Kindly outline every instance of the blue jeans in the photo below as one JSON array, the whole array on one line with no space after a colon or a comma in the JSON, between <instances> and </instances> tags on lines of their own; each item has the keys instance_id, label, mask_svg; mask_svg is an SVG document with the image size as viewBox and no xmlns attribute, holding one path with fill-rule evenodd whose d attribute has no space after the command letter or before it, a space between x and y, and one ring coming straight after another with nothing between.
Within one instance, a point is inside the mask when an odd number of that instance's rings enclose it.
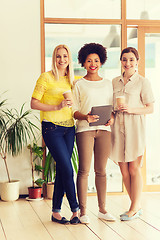
<instances>
[{"instance_id":1,"label":"blue jeans","mask_svg":"<svg viewBox=\"0 0 160 240\"><path fill-rule=\"evenodd\" d=\"M75 134L75 127L65 127L53 124L54 123L42 121L42 133L45 143L53 157L56 162L56 175L54 189L52 204L52 211L55 212L60 212L64 194L65 192L72 212L74 212L78 211L79 207L76 198L75 187L73 175L73 169L71 161L71 158L74 144Z\"/></svg>"}]
</instances>

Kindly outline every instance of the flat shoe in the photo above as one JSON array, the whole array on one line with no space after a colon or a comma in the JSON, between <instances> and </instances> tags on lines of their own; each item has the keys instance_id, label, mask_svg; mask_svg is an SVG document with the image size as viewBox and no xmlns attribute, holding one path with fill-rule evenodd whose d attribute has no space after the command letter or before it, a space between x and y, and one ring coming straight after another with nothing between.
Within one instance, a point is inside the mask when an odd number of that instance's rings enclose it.
<instances>
[{"instance_id":1,"label":"flat shoe","mask_svg":"<svg viewBox=\"0 0 160 240\"><path fill-rule=\"evenodd\" d=\"M61 220L59 220L53 217L53 216L52 214L51 220L54 222L62 224L69 224L70 222L64 217L61 218Z\"/></svg>"},{"instance_id":2,"label":"flat shoe","mask_svg":"<svg viewBox=\"0 0 160 240\"><path fill-rule=\"evenodd\" d=\"M80 222L83 224L89 224L90 223L90 219L89 219L88 215L84 215L80 217Z\"/></svg>"},{"instance_id":3,"label":"flat shoe","mask_svg":"<svg viewBox=\"0 0 160 240\"><path fill-rule=\"evenodd\" d=\"M114 217L109 213L108 212L104 214L100 212L98 212L98 218L108 221L113 221L111 222L116 221L116 218Z\"/></svg>"},{"instance_id":4,"label":"flat shoe","mask_svg":"<svg viewBox=\"0 0 160 240\"><path fill-rule=\"evenodd\" d=\"M128 211L123 212L125 213L120 214L120 216L121 218L124 214L125 216Z\"/></svg>"},{"instance_id":5,"label":"flat shoe","mask_svg":"<svg viewBox=\"0 0 160 240\"><path fill-rule=\"evenodd\" d=\"M139 209L139 215L142 215L143 213L142 209ZM124 214L125 216L128 211L125 211L124 213L120 215L121 218Z\"/></svg>"},{"instance_id":6,"label":"flat shoe","mask_svg":"<svg viewBox=\"0 0 160 240\"><path fill-rule=\"evenodd\" d=\"M142 211L140 208L140 210L136 212L133 216L130 217L126 214L121 216L120 219L122 221L129 221L140 217L141 214L142 216Z\"/></svg>"},{"instance_id":7,"label":"flat shoe","mask_svg":"<svg viewBox=\"0 0 160 240\"><path fill-rule=\"evenodd\" d=\"M74 217L74 218L70 220L71 225L72 224L76 224L80 223L80 219L78 217Z\"/></svg>"}]
</instances>

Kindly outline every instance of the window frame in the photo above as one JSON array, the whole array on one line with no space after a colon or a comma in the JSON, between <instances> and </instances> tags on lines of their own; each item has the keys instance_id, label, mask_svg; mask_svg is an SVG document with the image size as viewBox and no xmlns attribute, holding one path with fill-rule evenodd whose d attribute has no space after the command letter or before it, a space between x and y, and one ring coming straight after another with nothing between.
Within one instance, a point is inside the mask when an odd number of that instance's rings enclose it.
<instances>
[{"instance_id":1,"label":"window frame","mask_svg":"<svg viewBox=\"0 0 160 240\"><path fill-rule=\"evenodd\" d=\"M45 18L44 13L44 0L40 0L40 13L41 35L41 72L45 72L45 24L94 24L98 25L99 24L104 25L121 25L121 49L127 47L127 29L130 28L137 28L138 30L138 50L142 49L142 45L144 48L144 43L141 39L141 35L143 31L143 28L148 27L160 27L160 20L154 20L132 19L127 19L126 16L126 0L121 0L121 19L94 19L72 18ZM140 74L144 76L145 74L145 64L142 60L139 65L139 69L138 70ZM146 158L144 154L144 166L142 170L142 174L144 182L145 185L146 183ZM122 191L122 192L109 193L112 194L126 194L126 190L123 184ZM144 186L143 191L147 190L152 191L152 189L150 188L146 188L146 186ZM44 156L43 164L44 166L45 161L45 157ZM43 139L42 141L42 145L45 146ZM155 188L153 188L154 192ZM93 194L90 195L94 195L94 192Z\"/></svg>"}]
</instances>

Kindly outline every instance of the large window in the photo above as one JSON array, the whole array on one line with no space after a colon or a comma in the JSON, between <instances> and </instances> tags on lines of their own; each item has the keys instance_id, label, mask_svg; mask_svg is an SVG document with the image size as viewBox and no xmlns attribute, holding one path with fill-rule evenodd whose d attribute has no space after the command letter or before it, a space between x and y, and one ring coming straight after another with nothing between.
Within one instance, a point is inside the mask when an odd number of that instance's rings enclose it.
<instances>
[{"instance_id":1,"label":"large window","mask_svg":"<svg viewBox=\"0 0 160 240\"><path fill-rule=\"evenodd\" d=\"M119 59L121 48L121 37L120 39L121 31L121 27L118 25L106 25L68 24L45 24L45 72L51 69L52 54L54 47L60 44L66 44L71 50L72 54L74 69L75 76L84 76L86 72L84 68L82 68L78 62L78 52L81 47L86 43L94 42L102 44L107 48L107 53L108 57L107 61L100 70L100 75L111 80L115 75L119 75L121 68ZM110 160L109 159L107 168L108 190L110 192L122 192L122 179L119 168L117 165ZM92 160L92 165L90 173L89 179L88 192L95 192L94 173L93 168L94 170L93 162Z\"/></svg>"},{"instance_id":2,"label":"large window","mask_svg":"<svg viewBox=\"0 0 160 240\"><path fill-rule=\"evenodd\" d=\"M79 49L86 43L93 42L100 43L107 47L108 59L105 65L101 68L100 72L101 76L108 78L110 81L114 77L121 74L121 67L119 59L121 49L128 46L132 46L141 51L142 47L146 43L146 49L144 48L145 55L141 52L141 57L138 70L140 74L149 78L151 82L156 100L155 107L155 113L147 118L147 144L146 153L144 157L144 164L142 169L144 181L144 185L151 184L160 186L160 166L156 164L156 160L160 162L158 159L159 155L158 149L159 143L155 135L159 135L159 131L154 130L159 128L159 111L160 107L158 91L159 87L159 82L158 78L159 74L158 69L159 59L158 55L159 51L159 44L155 38L149 40L147 33L143 38L138 34L143 31L143 27L160 26L160 4L159 0L137 0L133 1L127 0L80 0L41 0L41 26L42 46L41 50L42 56L42 71L47 71L51 69L51 58L53 50L57 44L67 44L71 50L74 66L74 71L76 76L83 76L86 72L79 64L77 58ZM122 179L119 167L109 159L107 167L108 192L123 192ZM89 180L88 192L95 192L93 164L93 160ZM152 124L154 118L154 128ZM155 76L155 70L158 75ZM159 37L158 32L156 37Z\"/></svg>"},{"instance_id":3,"label":"large window","mask_svg":"<svg viewBox=\"0 0 160 240\"><path fill-rule=\"evenodd\" d=\"M80 0L82 1L76 0L58 0L60 1L54 0L45 0L45 17L50 18L50 17L55 18L79 18L110 19L120 19L121 17L121 1L119 0Z\"/></svg>"},{"instance_id":4,"label":"large window","mask_svg":"<svg viewBox=\"0 0 160 240\"><path fill-rule=\"evenodd\" d=\"M67 24L45 24L45 71L51 70L51 62L52 54L54 47L60 44L67 44L70 49L72 53L73 62L75 75L82 76L85 74L85 70L78 63L78 52L81 47L86 43L94 42L98 43L103 44L103 46L107 47L107 52L108 58L106 64L100 69L101 75L111 80L114 76L119 74L121 69L120 64L119 58L121 49L120 44L121 46L121 37L120 39L121 31L121 27L118 25L97 25Z\"/></svg>"},{"instance_id":5,"label":"large window","mask_svg":"<svg viewBox=\"0 0 160 240\"><path fill-rule=\"evenodd\" d=\"M146 66L145 71L145 75L150 79L155 98L154 109L154 113L146 117L147 123L147 129L146 127L147 132L147 136L146 157L146 165L147 173L146 171L147 179L147 185L155 185L160 184L160 158L159 154L160 140L160 129L159 125L160 121L160 93L159 95L160 83L159 78L160 72L159 68L160 64L160 55L159 57L160 49L160 33L156 33L152 34L146 33L145 36L145 53L146 51L145 58Z\"/></svg>"},{"instance_id":6,"label":"large window","mask_svg":"<svg viewBox=\"0 0 160 240\"><path fill-rule=\"evenodd\" d=\"M158 0L140 0L142 1L137 0L135 1L127 0L127 18L129 19L133 19L150 20L160 20L160 1Z\"/></svg>"}]
</instances>

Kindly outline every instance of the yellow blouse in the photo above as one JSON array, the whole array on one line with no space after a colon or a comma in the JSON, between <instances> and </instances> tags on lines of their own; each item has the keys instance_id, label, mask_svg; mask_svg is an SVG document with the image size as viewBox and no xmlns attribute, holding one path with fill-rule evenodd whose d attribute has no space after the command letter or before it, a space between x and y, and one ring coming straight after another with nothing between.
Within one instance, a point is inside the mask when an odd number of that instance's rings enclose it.
<instances>
[{"instance_id":1,"label":"yellow blouse","mask_svg":"<svg viewBox=\"0 0 160 240\"><path fill-rule=\"evenodd\" d=\"M36 84L32 97L39 100L43 103L53 105L59 105L64 98L63 96L63 92L70 90L71 90L71 86L68 80L68 77L60 77L60 79L59 80L55 80L55 78L51 71L47 72L42 73L36 83ZM74 126L74 121L72 116L72 112L71 108L67 107L62 108L62 109L54 111L40 111L40 121L45 120L49 121L57 125L68 127L70 127Z\"/></svg>"}]
</instances>

